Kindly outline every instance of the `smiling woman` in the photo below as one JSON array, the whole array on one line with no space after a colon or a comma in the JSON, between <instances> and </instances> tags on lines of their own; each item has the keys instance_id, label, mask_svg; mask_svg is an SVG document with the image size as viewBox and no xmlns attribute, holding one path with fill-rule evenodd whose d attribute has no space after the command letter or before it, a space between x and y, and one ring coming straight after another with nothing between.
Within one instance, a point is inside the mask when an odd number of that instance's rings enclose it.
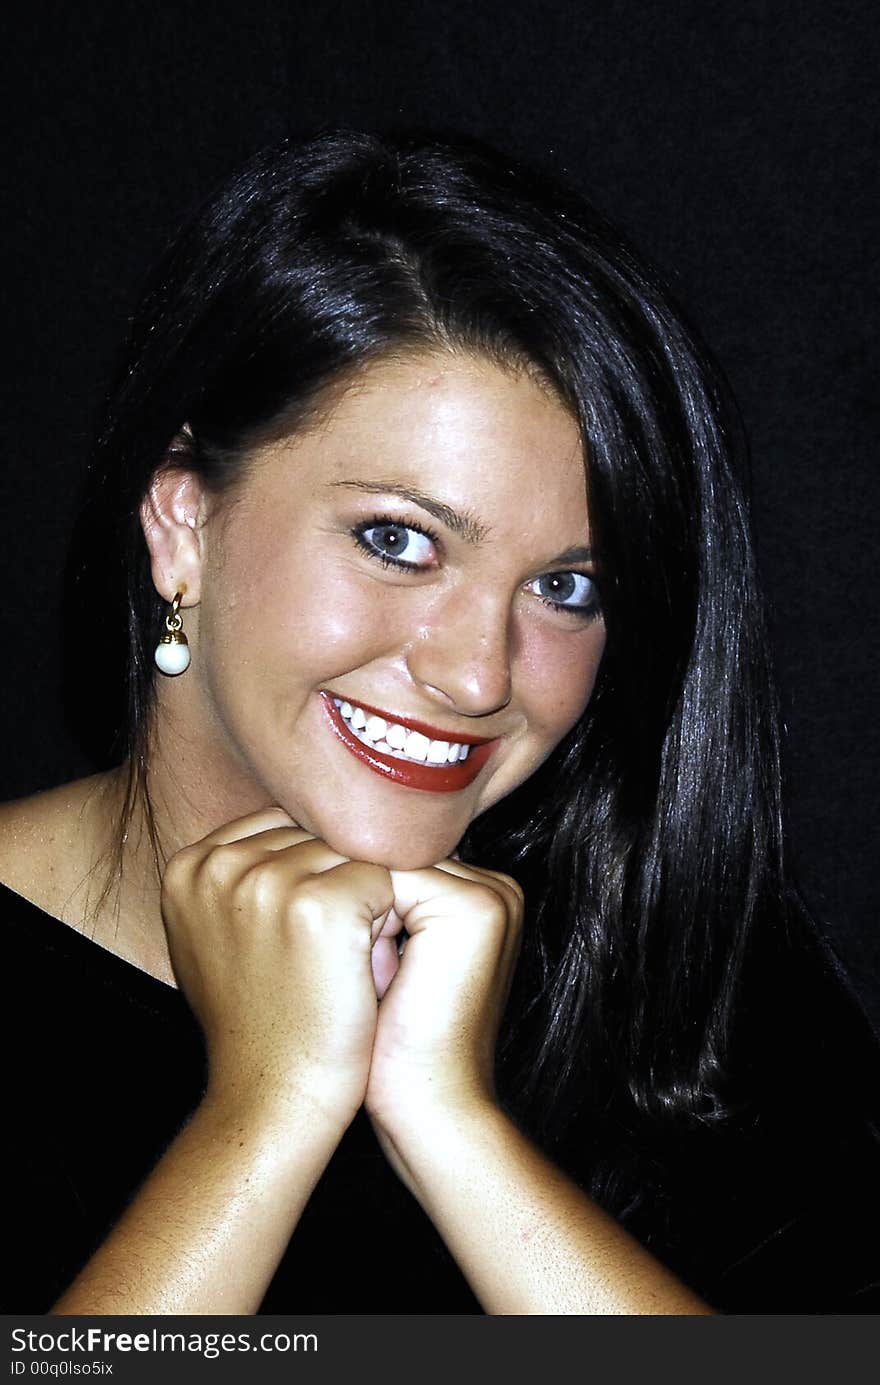
<instances>
[{"instance_id":1,"label":"smiling woman","mask_svg":"<svg viewBox=\"0 0 880 1385\"><path fill-rule=\"evenodd\" d=\"M222 804L209 797L198 823L188 814L173 836L171 850L254 807L277 803L301 826L344 854L400 869L431 865L455 850L471 821L526 780L577 722L587 705L605 640L588 573L561 568L574 552L588 553L589 529L582 447L572 414L531 380L470 356L448 352L374 364L337 400L323 424L255 454L230 499L209 495L193 475L175 467L156 479L144 512L155 587L169 602L181 587L193 671L184 679L163 680L157 692L158 725L186 731L189 771L226 787ZM193 804L177 754L160 736L151 761L152 782L161 794L171 776ZM337 716L333 699L363 710Z\"/></svg>"},{"instance_id":2,"label":"smiling woman","mask_svg":"<svg viewBox=\"0 0 880 1385\"><path fill-rule=\"evenodd\" d=\"M204 208L171 248L137 314L95 458L83 521L84 587L126 593L128 725L121 763L93 778L5 806L0 814L0 875L16 1041L16 1105L31 1121L7 1154L13 1310L70 1313L389 1311L415 1312L580 1313L869 1310L879 1238L876 1153L866 1095L878 1070L869 1033L814 936L784 869L775 706L738 467L736 415L714 370L652 274L579 197L479 146L338 132L261 153ZM93 1097L82 1121L69 1108L83 1080Z\"/></svg>"}]
</instances>

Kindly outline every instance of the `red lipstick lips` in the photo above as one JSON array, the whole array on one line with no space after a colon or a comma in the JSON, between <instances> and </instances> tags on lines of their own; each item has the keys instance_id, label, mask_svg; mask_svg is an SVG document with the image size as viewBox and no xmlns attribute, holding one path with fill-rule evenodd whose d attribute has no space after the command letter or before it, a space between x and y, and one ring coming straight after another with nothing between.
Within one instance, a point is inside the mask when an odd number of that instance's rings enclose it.
<instances>
[{"instance_id":1,"label":"red lipstick lips","mask_svg":"<svg viewBox=\"0 0 880 1385\"><path fill-rule=\"evenodd\" d=\"M380 751L359 739L346 723L329 692L322 690L320 696L332 730L349 751L365 765L384 778L402 786L433 792L455 792L464 789L474 780L498 741L470 735L449 733L415 720L394 717L384 711L360 702L356 704L367 714L381 717L390 723L396 722L409 731L416 731L432 740L443 740L469 745L468 759L452 764L434 765L398 758Z\"/></svg>"}]
</instances>

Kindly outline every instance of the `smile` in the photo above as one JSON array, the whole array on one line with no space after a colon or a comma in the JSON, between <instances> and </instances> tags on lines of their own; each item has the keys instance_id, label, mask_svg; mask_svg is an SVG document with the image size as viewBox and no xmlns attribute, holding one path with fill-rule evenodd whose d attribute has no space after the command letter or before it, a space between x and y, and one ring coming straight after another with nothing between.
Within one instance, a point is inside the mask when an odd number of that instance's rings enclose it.
<instances>
[{"instance_id":1,"label":"smile","mask_svg":"<svg viewBox=\"0 0 880 1385\"><path fill-rule=\"evenodd\" d=\"M408 719L392 719L390 715L368 705L351 703L323 690L320 695L333 731L351 753L376 773L402 786L436 792L456 792L466 787L476 778L498 741L459 734L455 740L442 738L440 731L423 723Z\"/></svg>"}]
</instances>

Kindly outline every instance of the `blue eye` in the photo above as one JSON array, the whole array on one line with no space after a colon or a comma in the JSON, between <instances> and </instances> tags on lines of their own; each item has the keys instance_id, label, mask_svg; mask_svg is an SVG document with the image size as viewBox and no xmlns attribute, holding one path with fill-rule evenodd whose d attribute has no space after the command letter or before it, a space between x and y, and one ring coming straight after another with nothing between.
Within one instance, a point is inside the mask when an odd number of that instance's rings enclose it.
<instances>
[{"instance_id":1,"label":"blue eye","mask_svg":"<svg viewBox=\"0 0 880 1385\"><path fill-rule=\"evenodd\" d=\"M600 605L597 585L594 579L583 573L571 572L559 572L545 575L534 580L530 585L541 600L554 609L568 611L578 615L593 617L599 613Z\"/></svg>"},{"instance_id":2,"label":"blue eye","mask_svg":"<svg viewBox=\"0 0 880 1385\"><path fill-rule=\"evenodd\" d=\"M358 546L384 565L410 569L424 569L430 566L434 553L435 536L415 526L397 521L383 520L357 526L352 532Z\"/></svg>"}]
</instances>

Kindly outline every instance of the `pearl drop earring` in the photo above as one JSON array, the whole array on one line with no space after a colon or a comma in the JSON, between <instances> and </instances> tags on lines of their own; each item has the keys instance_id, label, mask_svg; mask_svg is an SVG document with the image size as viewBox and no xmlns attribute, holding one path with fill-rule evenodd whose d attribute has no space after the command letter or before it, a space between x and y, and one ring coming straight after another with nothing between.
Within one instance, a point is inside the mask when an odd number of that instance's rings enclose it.
<instances>
[{"instance_id":1,"label":"pearl drop earring","mask_svg":"<svg viewBox=\"0 0 880 1385\"><path fill-rule=\"evenodd\" d=\"M183 593L178 591L175 595L169 612L165 618L166 631L162 636L155 650L154 656L157 667L167 676L175 676L184 672L190 664L191 656L186 636L182 629L183 623L180 608Z\"/></svg>"}]
</instances>

